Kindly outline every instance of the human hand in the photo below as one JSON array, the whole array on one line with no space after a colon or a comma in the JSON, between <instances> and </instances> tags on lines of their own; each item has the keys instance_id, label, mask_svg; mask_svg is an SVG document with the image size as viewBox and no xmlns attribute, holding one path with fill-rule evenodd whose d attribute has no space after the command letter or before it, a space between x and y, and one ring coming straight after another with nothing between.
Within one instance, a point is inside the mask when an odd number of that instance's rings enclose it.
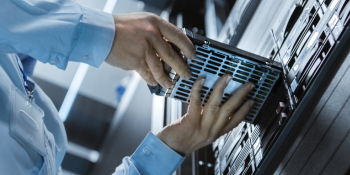
<instances>
[{"instance_id":1,"label":"human hand","mask_svg":"<svg viewBox=\"0 0 350 175\"><path fill-rule=\"evenodd\" d=\"M246 116L255 102L251 100L244 101L249 92L254 88L253 84L249 82L242 85L239 89L234 92L228 101L221 106L219 106L221 102L223 94L228 82L233 78L229 75L223 75L218 81L207 103L202 108L201 101L201 96L200 92L205 81L203 78L198 78L192 88L189 107L187 113L180 119L174 123L166 127L160 132L157 135L162 141L175 151L181 154L188 154L200 148L210 144L222 135L230 131L240 123Z\"/></svg>"},{"instance_id":2,"label":"human hand","mask_svg":"<svg viewBox=\"0 0 350 175\"><path fill-rule=\"evenodd\" d=\"M187 58L192 59L196 58L194 46L184 33L180 29L157 16L150 13L135 13L131 14L114 15L116 31L113 46L106 60L107 63L125 70L135 70L149 85L154 86L158 83L165 88L169 88L172 85L170 77L164 73L163 66L160 58L166 62L171 67L184 79L190 79L191 73L187 65L183 61L181 57L171 47L166 40L170 41L179 47Z\"/></svg>"}]
</instances>

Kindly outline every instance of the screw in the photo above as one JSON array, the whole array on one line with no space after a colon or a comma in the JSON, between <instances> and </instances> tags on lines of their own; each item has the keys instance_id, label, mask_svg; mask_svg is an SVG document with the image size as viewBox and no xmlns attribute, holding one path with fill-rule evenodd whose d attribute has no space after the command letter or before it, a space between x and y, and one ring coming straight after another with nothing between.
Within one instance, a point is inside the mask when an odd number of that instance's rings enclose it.
<instances>
[{"instance_id":1,"label":"screw","mask_svg":"<svg viewBox=\"0 0 350 175\"><path fill-rule=\"evenodd\" d=\"M198 33L198 28L194 27L192 30L193 33Z\"/></svg>"},{"instance_id":2,"label":"screw","mask_svg":"<svg viewBox=\"0 0 350 175\"><path fill-rule=\"evenodd\" d=\"M268 61L266 61L266 65L269 66L271 66L271 63Z\"/></svg>"}]
</instances>

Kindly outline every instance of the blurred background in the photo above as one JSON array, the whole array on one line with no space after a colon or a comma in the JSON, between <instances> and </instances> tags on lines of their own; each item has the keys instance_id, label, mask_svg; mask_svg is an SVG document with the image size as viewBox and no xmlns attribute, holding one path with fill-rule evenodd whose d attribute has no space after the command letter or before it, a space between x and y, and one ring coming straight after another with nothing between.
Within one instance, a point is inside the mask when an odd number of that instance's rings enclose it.
<instances>
[{"instance_id":1,"label":"blurred background","mask_svg":"<svg viewBox=\"0 0 350 175\"><path fill-rule=\"evenodd\" d=\"M63 175L76 174L111 174L122 161L123 157L131 155L142 141L149 131L157 132L161 129L165 122L163 118L164 98L152 96L146 84L136 73L119 69L104 63L98 68L70 61L65 71L61 70L52 65L37 62L34 69L33 78L40 87L44 90L54 103L64 123L68 137L68 144L67 153L62 164ZM145 0L141 1L133 0L75 0L80 4L115 14L138 12L151 12L156 14L180 27L185 27L204 35L205 1L197 0L190 1L178 0Z\"/></svg>"}]
</instances>

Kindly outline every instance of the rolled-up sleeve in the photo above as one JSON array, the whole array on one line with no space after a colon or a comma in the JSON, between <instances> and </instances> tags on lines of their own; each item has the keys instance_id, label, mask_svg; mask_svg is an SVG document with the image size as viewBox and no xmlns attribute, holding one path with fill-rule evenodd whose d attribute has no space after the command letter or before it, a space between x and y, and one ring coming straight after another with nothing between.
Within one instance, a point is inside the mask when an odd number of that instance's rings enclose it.
<instances>
[{"instance_id":1,"label":"rolled-up sleeve","mask_svg":"<svg viewBox=\"0 0 350 175\"><path fill-rule=\"evenodd\" d=\"M113 16L102 11L82 6L71 0L2 0L0 8L0 53L21 53L26 54L44 63L49 63L55 65L61 69L65 69L67 65L68 61L84 62L92 66L97 67L105 60L109 53L114 39L115 28Z\"/></svg>"},{"instance_id":2,"label":"rolled-up sleeve","mask_svg":"<svg viewBox=\"0 0 350 175\"><path fill-rule=\"evenodd\" d=\"M144 140L131 157L125 157L122 164L116 168L114 175L156 175L160 174L165 175L171 175L181 164L185 158L180 155L174 151L153 134L149 133Z\"/></svg>"}]
</instances>

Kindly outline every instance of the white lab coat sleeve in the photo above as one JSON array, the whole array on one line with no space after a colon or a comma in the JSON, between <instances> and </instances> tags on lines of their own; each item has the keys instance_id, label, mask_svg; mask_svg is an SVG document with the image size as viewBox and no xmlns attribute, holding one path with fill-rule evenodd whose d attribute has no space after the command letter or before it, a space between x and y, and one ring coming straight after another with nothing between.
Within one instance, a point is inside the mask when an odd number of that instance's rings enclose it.
<instances>
[{"instance_id":1,"label":"white lab coat sleeve","mask_svg":"<svg viewBox=\"0 0 350 175\"><path fill-rule=\"evenodd\" d=\"M180 155L174 151L159 139L158 137L151 133L149 133L144 140L131 157L125 157L123 160L121 165L117 167L113 175L171 175L181 164L185 158Z\"/></svg>"},{"instance_id":2,"label":"white lab coat sleeve","mask_svg":"<svg viewBox=\"0 0 350 175\"><path fill-rule=\"evenodd\" d=\"M65 69L69 61L83 62L93 66L98 67L105 60L109 53L114 39L115 28L113 16L102 11L82 6L72 0L2 0L0 7L0 53L21 53L29 55L38 60L44 63L49 63L55 65L61 69Z\"/></svg>"}]
</instances>

